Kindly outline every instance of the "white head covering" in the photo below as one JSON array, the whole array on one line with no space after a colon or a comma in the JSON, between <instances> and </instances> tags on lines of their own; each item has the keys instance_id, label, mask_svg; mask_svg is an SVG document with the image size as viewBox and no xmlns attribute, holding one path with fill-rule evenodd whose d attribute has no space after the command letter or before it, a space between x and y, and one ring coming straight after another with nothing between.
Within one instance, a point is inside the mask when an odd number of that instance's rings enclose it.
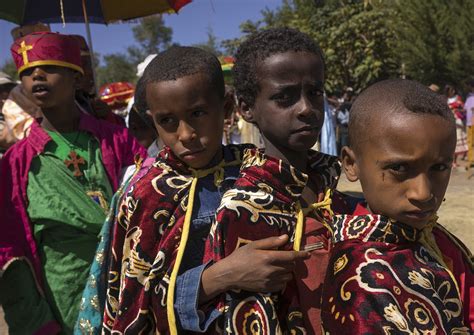
<instances>
[{"instance_id":1,"label":"white head covering","mask_svg":"<svg viewBox=\"0 0 474 335\"><path fill-rule=\"evenodd\" d=\"M151 54L145 58L145 60L137 65L137 72L136 74L139 78L143 75L144 71L148 65L157 55L158 54Z\"/></svg>"}]
</instances>

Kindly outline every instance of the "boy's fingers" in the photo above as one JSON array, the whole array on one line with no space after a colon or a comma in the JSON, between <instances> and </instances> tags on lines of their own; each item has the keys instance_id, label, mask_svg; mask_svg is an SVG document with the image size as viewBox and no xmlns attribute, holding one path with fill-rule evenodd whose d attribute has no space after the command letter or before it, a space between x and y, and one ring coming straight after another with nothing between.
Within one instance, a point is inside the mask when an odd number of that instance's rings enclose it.
<instances>
[{"instance_id":1,"label":"boy's fingers","mask_svg":"<svg viewBox=\"0 0 474 335\"><path fill-rule=\"evenodd\" d=\"M276 249L286 244L288 240L288 235L283 235L279 236L274 236L252 242L248 245L255 249L268 250Z\"/></svg>"},{"instance_id":2,"label":"boy's fingers","mask_svg":"<svg viewBox=\"0 0 474 335\"><path fill-rule=\"evenodd\" d=\"M277 251L269 251L267 252L272 253L268 256L272 258L272 263L275 264L279 264L283 263L294 262L300 260L304 260L310 257L310 256L309 252L305 251L281 251L275 250Z\"/></svg>"}]
</instances>

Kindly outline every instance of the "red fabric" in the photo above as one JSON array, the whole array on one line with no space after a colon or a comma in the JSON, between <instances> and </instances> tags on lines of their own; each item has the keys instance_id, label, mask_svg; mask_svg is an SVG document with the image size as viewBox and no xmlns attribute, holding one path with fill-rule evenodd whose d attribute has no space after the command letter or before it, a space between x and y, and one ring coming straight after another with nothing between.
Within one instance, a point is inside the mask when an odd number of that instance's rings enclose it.
<instances>
[{"instance_id":1,"label":"red fabric","mask_svg":"<svg viewBox=\"0 0 474 335\"><path fill-rule=\"evenodd\" d=\"M446 262L450 266L454 276L459 285L461 295L461 299L463 303L464 317L465 324L469 326L471 331L474 331L474 269L473 257L467 247L458 239L441 226L438 226L433 232L434 235L439 248L443 253L444 258Z\"/></svg>"},{"instance_id":2,"label":"red fabric","mask_svg":"<svg viewBox=\"0 0 474 335\"><path fill-rule=\"evenodd\" d=\"M183 163L178 160L169 147L165 147L145 175L135 182L119 206L119 211L113 234L111 263L109 271L109 279L103 325L104 334L117 333L137 334L150 332L164 334L169 333L166 305L170 275L174 267L177 253L181 240L182 231L187 206L193 206L188 197L193 174ZM244 146L228 146L223 149L229 151L225 163L240 163Z\"/></svg>"},{"instance_id":3,"label":"red fabric","mask_svg":"<svg viewBox=\"0 0 474 335\"><path fill-rule=\"evenodd\" d=\"M183 7L188 4L192 2L192 0L168 0L169 3L171 8L172 8L177 12Z\"/></svg>"},{"instance_id":4,"label":"red fabric","mask_svg":"<svg viewBox=\"0 0 474 335\"><path fill-rule=\"evenodd\" d=\"M0 230L0 267L4 269L9 261L15 258L26 257L30 260L35 271L35 277L42 287L42 269L40 261L27 212L27 192L28 174L33 158L43 152L45 146L51 139L36 120L31 127L31 131L28 137L18 142L8 150L1 161L0 180ZM98 139L101 149L103 163L113 190L115 191L118 187L122 169L134 163L134 154L139 154L146 158L146 150L130 135L126 129L112 125L104 121L100 121L82 112L79 126L79 130L88 131Z\"/></svg>"},{"instance_id":5,"label":"red fabric","mask_svg":"<svg viewBox=\"0 0 474 335\"><path fill-rule=\"evenodd\" d=\"M79 72L83 72L82 67L79 44L74 37L57 33L47 32L34 32L16 40L11 47L11 53L14 61L19 73L24 70L30 67L40 65L53 65L58 66L57 62L63 62L64 66L74 68ZM43 64L36 64L39 60Z\"/></svg>"},{"instance_id":6,"label":"red fabric","mask_svg":"<svg viewBox=\"0 0 474 335\"><path fill-rule=\"evenodd\" d=\"M33 335L46 335L59 334L61 330L61 328L57 322L51 321L37 330L35 332Z\"/></svg>"},{"instance_id":7,"label":"red fabric","mask_svg":"<svg viewBox=\"0 0 474 335\"><path fill-rule=\"evenodd\" d=\"M290 235L290 243L283 249L292 250L297 216L296 205L309 177L319 188L319 197L315 202L323 200L325 191L336 187L340 171L340 164L338 158L310 151L309 157L308 176L279 160L265 155L257 150L248 150L245 154L240 175L233 188L225 193L217 213L217 222L213 227L206 249L205 260L217 261L229 255L237 248L252 241L283 234ZM283 294L255 293L240 291L230 291L221 296L219 308L226 311L218 323L232 333L242 333L258 326L264 334L276 334L279 329L297 334L304 332L313 333L320 333L320 307L319 299L328 259L330 244L330 232L322 223L328 212L322 210L309 214L305 221L302 249L314 247L310 252L311 258L298 265L296 271L296 280L289 283ZM316 242L322 242L322 246L316 247ZM260 311L255 314L252 310Z\"/></svg>"},{"instance_id":8,"label":"red fabric","mask_svg":"<svg viewBox=\"0 0 474 335\"><path fill-rule=\"evenodd\" d=\"M328 334L368 334L407 333L450 334L456 331L468 334L468 329L464 326L470 326L472 332L472 308L470 300L472 284L472 267L461 248L452 243L452 236L439 225L434 226L433 231L436 241L462 293L457 292L456 285L448 270L418 241L421 236L420 231L408 226L377 215L372 215L361 205L356 210L357 215L346 215L336 216L334 220L334 245L328 266L322 298L322 318L324 329Z\"/></svg>"}]
</instances>

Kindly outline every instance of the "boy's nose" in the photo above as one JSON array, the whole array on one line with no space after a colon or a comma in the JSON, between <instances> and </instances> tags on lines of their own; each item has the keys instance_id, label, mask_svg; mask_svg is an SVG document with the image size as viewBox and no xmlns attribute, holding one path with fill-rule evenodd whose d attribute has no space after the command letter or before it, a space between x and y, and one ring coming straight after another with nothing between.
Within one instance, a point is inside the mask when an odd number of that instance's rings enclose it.
<instances>
[{"instance_id":1,"label":"boy's nose","mask_svg":"<svg viewBox=\"0 0 474 335\"><path fill-rule=\"evenodd\" d=\"M181 142L188 142L193 140L196 138L196 134L195 129L188 124L184 122L181 122L178 129L178 137Z\"/></svg>"},{"instance_id":2,"label":"boy's nose","mask_svg":"<svg viewBox=\"0 0 474 335\"><path fill-rule=\"evenodd\" d=\"M307 117L314 113L315 108L314 107L312 103L306 97L302 97L301 100L298 112L298 115L302 117Z\"/></svg>"},{"instance_id":3,"label":"boy's nose","mask_svg":"<svg viewBox=\"0 0 474 335\"><path fill-rule=\"evenodd\" d=\"M409 187L407 193L407 198L412 201L421 202L425 202L429 201L433 198L432 187L431 182L427 176L423 174L420 174L409 181Z\"/></svg>"},{"instance_id":4,"label":"boy's nose","mask_svg":"<svg viewBox=\"0 0 474 335\"><path fill-rule=\"evenodd\" d=\"M33 79L45 78L45 74L44 70L37 66L37 67L34 68L32 74Z\"/></svg>"}]
</instances>

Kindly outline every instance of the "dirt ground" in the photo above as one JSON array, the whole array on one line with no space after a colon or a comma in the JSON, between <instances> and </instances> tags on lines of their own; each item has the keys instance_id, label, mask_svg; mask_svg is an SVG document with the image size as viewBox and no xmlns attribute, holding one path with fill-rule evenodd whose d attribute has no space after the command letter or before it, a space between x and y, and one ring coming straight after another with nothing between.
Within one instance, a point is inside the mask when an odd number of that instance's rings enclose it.
<instances>
[{"instance_id":1,"label":"dirt ground","mask_svg":"<svg viewBox=\"0 0 474 335\"><path fill-rule=\"evenodd\" d=\"M446 195L446 200L441 207L439 211L439 222L451 232L461 239L470 250L474 251L474 234L472 233L474 229L474 175L468 180L468 175L463 166L453 170L449 186ZM340 181L338 189L344 192L352 192L360 194L361 190L358 183L349 183L343 175ZM7 327L3 319L3 311L0 306L0 335L8 334ZM469 174L474 174L474 169L471 169Z\"/></svg>"}]
</instances>

